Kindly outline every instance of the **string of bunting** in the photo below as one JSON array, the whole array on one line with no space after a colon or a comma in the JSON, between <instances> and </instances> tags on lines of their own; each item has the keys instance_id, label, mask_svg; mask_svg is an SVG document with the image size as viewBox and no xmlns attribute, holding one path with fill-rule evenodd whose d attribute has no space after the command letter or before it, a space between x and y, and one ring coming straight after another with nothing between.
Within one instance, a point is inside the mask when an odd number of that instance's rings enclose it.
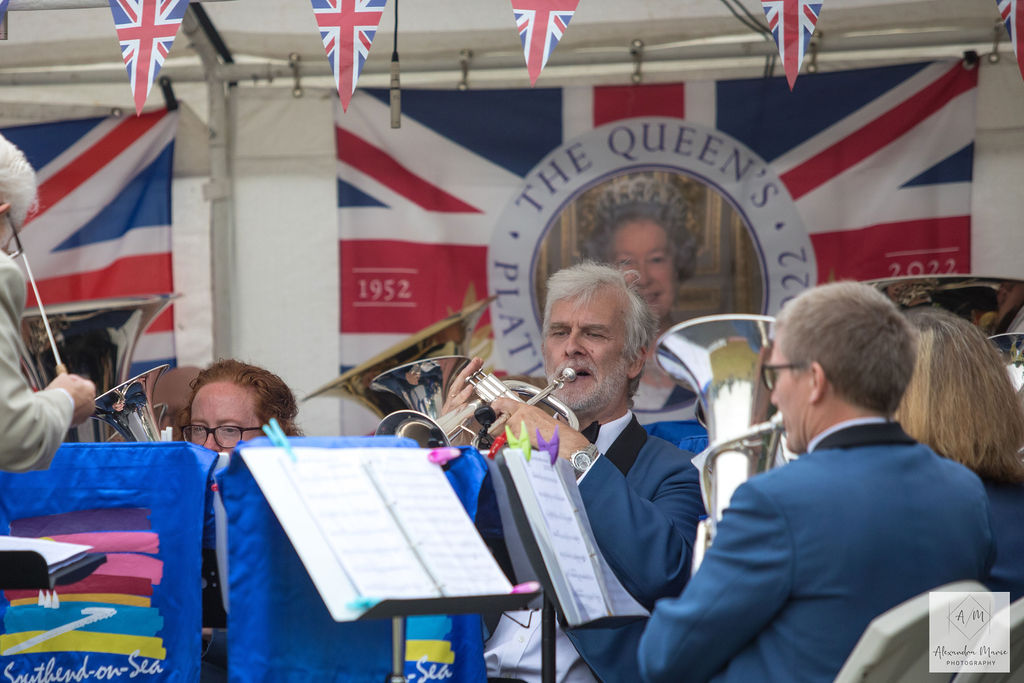
<instances>
[{"instance_id":1,"label":"string of bunting","mask_svg":"<svg viewBox=\"0 0 1024 683\"><path fill-rule=\"evenodd\" d=\"M1020 35L1024 30L1024 3L1020 0L996 0L1000 15L1005 24L1015 55L1018 67L1024 78L1024 52L1020 47Z\"/></svg>"},{"instance_id":2,"label":"string of bunting","mask_svg":"<svg viewBox=\"0 0 1024 683\"><path fill-rule=\"evenodd\" d=\"M141 114L145 102L160 69L170 51L188 5L188 0L109 0L110 6L124 61L130 80L130 85L137 115Z\"/></svg>"},{"instance_id":3,"label":"string of bunting","mask_svg":"<svg viewBox=\"0 0 1024 683\"><path fill-rule=\"evenodd\" d=\"M531 86L534 86L555 47L561 41L580 0L512 0L513 12L523 49Z\"/></svg>"},{"instance_id":4,"label":"string of bunting","mask_svg":"<svg viewBox=\"0 0 1024 683\"><path fill-rule=\"evenodd\" d=\"M815 29L822 6L822 2L809 2L805 0L762 0L762 7L780 55L789 87L792 90Z\"/></svg>"},{"instance_id":5,"label":"string of bunting","mask_svg":"<svg viewBox=\"0 0 1024 683\"><path fill-rule=\"evenodd\" d=\"M130 82L136 113L140 114L154 82L170 51L190 0L108 0ZM311 0L312 8L343 108L347 110L387 4L387 0ZM551 54L564 36L581 0L512 0L512 7L531 85L535 85ZM815 30L823 3L806 0L761 0L762 8L780 55L788 84L792 91ZM1010 38L1019 70L1024 78L1024 52L1020 48L1020 36L1024 31L1024 0L996 0L999 13ZM0 0L0 21L5 16L10 0Z\"/></svg>"},{"instance_id":6,"label":"string of bunting","mask_svg":"<svg viewBox=\"0 0 1024 683\"><path fill-rule=\"evenodd\" d=\"M343 108L346 112L384 11L387 0L312 0L312 7Z\"/></svg>"}]
</instances>

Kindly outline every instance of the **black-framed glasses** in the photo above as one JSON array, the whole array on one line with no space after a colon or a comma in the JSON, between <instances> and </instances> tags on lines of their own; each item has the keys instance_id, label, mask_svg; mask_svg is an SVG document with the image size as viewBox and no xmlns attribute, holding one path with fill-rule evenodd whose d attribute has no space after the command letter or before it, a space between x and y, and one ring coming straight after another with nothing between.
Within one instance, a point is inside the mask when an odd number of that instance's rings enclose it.
<instances>
[{"instance_id":1,"label":"black-framed glasses","mask_svg":"<svg viewBox=\"0 0 1024 683\"><path fill-rule=\"evenodd\" d=\"M6 226L0 226L0 248L9 256L13 259L22 254L23 250L18 233L18 230L9 216L10 204L6 202L0 205L0 218L5 218Z\"/></svg>"},{"instance_id":2,"label":"black-framed glasses","mask_svg":"<svg viewBox=\"0 0 1024 683\"><path fill-rule=\"evenodd\" d=\"M785 364L765 364L761 366L761 379L764 385L769 391L773 391L776 385L778 379L778 375L781 370L789 369L793 370L806 368L807 363L787 363Z\"/></svg>"},{"instance_id":3,"label":"black-framed glasses","mask_svg":"<svg viewBox=\"0 0 1024 683\"><path fill-rule=\"evenodd\" d=\"M215 443L222 448L232 448L241 440L242 434L246 431L258 431L262 427L244 427L232 425L223 425L212 429L202 425L189 424L182 428L182 433L185 440L198 445L204 445L209 434L213 433Z\"/></svg>"}]
</instances>

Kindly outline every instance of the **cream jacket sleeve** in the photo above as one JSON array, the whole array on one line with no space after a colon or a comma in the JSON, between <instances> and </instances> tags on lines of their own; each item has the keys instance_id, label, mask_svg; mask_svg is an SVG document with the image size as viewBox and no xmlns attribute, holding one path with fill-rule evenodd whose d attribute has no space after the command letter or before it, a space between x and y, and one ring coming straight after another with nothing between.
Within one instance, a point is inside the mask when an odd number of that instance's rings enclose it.
<instances>
[{"instance_id":1,"label":"cream jacket sleeve","mask_svg":"<svg viewBox=\"0 0 1024 683\"><path fill-rule=\"evenodd\" d=\"M21 471L47 468L70 426L72 415L72 404L59 390L32 391L21 371L19 350L22 344L20 326L26 295L25 281L20 270L10 257L0 252L0 470Z\"/></svg>"}]
</instances>

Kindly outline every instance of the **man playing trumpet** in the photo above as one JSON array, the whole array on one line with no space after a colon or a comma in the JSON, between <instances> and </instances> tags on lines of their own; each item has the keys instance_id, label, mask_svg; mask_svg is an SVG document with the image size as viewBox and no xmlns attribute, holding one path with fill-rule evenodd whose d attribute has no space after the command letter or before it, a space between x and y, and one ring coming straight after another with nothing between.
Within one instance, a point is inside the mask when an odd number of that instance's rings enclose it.
<instances>
[{"instance_id":1,"label":"man playing trumpet","mask_svg":"<svg viewBox=\"0 0 1024 683\"><path fill-rule=\"evenodd\" d=\"M35 203L37 190L35 174L21 150L0 135L0 249L0 343L0 466L2 470L17 471L47 467L70 427L84 422L94 412L95 387L93 382L77 375L60 374L43 391L33 392L20 370L21 319L26 299L26 282L11 256L20 253L20 244L16 232L20 230L29 211Z\"/></svg>"},{"instance_id":2,"label":"man playing trumpet","mask_svg":"<svg viewBox=\"0 0 1024 683\"><path fill-rule=\"evenodd\" d=\"M590 425L581 433L556 420L541 409L510 399L496 399L491 405L519 434L523 422L536 446L536 431L551 440L557 424L560 444L559 456L568 460L578 472L580 491L599 547L624 588L649 609L658 598L677 595L689 577L694 533L702 509L697 472L690 462L691 455L658 438L648 436L629 409L658 323L646 303L622 272L604 265L585 263L557 272L549 280L543 326L543 354L546 375L554 377L567 367L575 371L577 378L552 394L573 409L581 425ZM567 681L625 681L637 679L636 648L644 621L639 620L623 627L559 631L557 651L557 679ZM485 649L488 676L540 680L540 613L504 613ZM483 364L476 358L456 379L445 413L472 398L472 387L462 388L466 378Z\"/></svg>"}]
</instances>

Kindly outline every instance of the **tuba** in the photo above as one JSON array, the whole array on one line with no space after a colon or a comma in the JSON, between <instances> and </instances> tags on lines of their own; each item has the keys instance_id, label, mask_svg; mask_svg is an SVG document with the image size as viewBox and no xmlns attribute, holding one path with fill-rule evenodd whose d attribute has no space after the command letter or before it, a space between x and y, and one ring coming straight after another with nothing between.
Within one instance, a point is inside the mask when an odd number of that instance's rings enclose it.
<instances>
[{"instance_id":1,"label":"tuba","mask_svg":"<svg viewBox=\"0 0 1024 683\"><path fill-rule=\"evenodd\" d=\"M408 408L389 413L379 424L374 435L400 436L413 439L422 447L449 446L460 431L473 435L476 446L481 436L464 425L473 418L483 422L485 432L493 420L478 412L499 397L511 398L531 405L542 404L551 412L561 417L574 429L579 429L578 419L570 408L549 394L575 379L575 373L569 368L542 389L518 380L501 380L492 374L479 371L467 377L467 383L474 386L476 398L458 410L442 414L441 409L455 378L471 360L465 357L453 356L418 361L400 366L378 376L370 384L376 391L387 391L401 398Z\"/></svg>"},{"instance_id":2,"label":"tuba","mask_svg":"<svg viewBox=\"0 0 1024 683\"><path fill-rule=\"evenodd\" d=\"M747 479L777 465L782 427L779 418L768 420L772 409L767 391L760 380L760 372L770 344L769 330L774 319L767 316L745 315L718 315L698 318L673 326L657 342L657 359L662 368L677 381L695 389L704 411L710 446L697 458L704 458L699 466L701 489L708 516L698 527L693 566L696 570L734 491Z\"/></svg>"},{"instance_id":3,"label":"tuba","mask_svg":"<svg viewBox=\"0 0 1024 683\"><path fill-rule=\"evenodd\" d=\"M166 294L85 301L48 305L45 309L61 357L71 370L94 381L98 393L96 418L69 430L64 441L105 441L111 436L108 424L123 438L129 440L154 440L158 438L132 438L104 417L100 399L126 385L132 385L144 377L148 406L138 414L147 413L152 416L151 399L152 388L165 366L129 379L132 357L136 345L143 332L177 295ZM40 311L34 307L25 310L21 320L22 344L21 355L22 369L31 386L38 390L48 385L57 375L56 362L51 351ZM157 434L155 418L151 429L131 430L140 436L150 433Z\"/></svg>"},{"instance_id":4,"label":"tuba","mask_svg":"<svg viewBox=\"0 0 1024 683\"><path fill-rule=\"evenodd\" d=\"M390 369L417 361L445 356L462 355L468 352L473 331L494 296L468 305L458 312L427 327L370 359L349 370L305 396L304 400L319 396L339 396L359 402L382 418L392 412L409 406L391 391L372 386L375 379L383 376Z\"/></svg>"}]
</instances>

